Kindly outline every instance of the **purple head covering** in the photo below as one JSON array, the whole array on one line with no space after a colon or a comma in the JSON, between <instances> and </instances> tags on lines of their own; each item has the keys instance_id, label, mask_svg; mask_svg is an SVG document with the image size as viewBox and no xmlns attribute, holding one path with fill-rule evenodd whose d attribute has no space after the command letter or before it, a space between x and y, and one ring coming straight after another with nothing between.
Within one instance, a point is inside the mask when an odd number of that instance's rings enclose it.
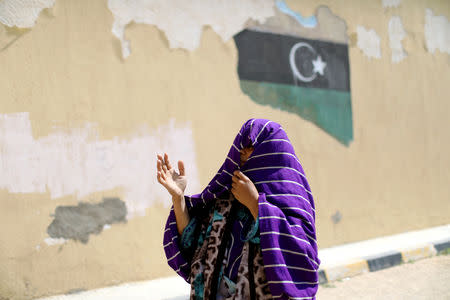
<instances>
[{"instance_id":1,"label":"purple head covering","mask_svg":"<svg viewBox=\"0 0 450 300\"><path fill-rule=\"evenodd\" d=\"M317 291L318 285L318 270L320 262L317 251L315 227L315 212L314 203L310 188L299 160L287 135L280 124L266 119L250 119L244 123L234 141L222 166L204 190L199 194L185 196L186 203L189 209L205 206L208 202L227 194L231 191L232 175L236 169L240 169L255 185L259 193L258 210L260 237L260 245L263 257L265 274L268 281L271 293L275 299L294 298L313 299ZM170 265L184 277L189 274L181 274L182 268L173 257L177 255L170 247L164 248ZM253 145L254 151L244 165L240 168L240 149ZM170 216L166 227L173 226L172 231L176 231L176 224L170 224ZM172 242L165 235L164 244Z\"/></svg>"}]
</instances>

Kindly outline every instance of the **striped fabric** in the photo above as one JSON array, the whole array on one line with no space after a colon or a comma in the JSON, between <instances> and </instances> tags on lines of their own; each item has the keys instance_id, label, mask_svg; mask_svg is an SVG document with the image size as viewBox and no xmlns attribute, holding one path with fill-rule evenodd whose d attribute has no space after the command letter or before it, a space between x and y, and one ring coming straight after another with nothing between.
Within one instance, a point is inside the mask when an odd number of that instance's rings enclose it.
<instances>
[{"instance_id":1,"label":"striped fabric","mask_svg":"<svg viewBox=\"0 0 450 300\"><path fill-rule=\"evenodd\" d=\"M206 188L199 194L185 196L185 200L190 212L219 197L228 194L231 189L232 175L235 170L239 169L253 181L259 193L259 219L260 245L263 257L266 276L270 286L271 293L275 299L314 299L318 286L318 272L320 261L318 257L315 228L315 208L310 188L299 160L286 133L280 124L266 119L249 119L241 128L234 141L222 166ZM170 266L187 281L190 273L190 266L180 253L178 245L178 235L174 212L172 207L167 221L164 236L164 249ZM253 145L254 149L253 153L242 167L239 166L241 149Z\"/></svg>"}]
</instances>

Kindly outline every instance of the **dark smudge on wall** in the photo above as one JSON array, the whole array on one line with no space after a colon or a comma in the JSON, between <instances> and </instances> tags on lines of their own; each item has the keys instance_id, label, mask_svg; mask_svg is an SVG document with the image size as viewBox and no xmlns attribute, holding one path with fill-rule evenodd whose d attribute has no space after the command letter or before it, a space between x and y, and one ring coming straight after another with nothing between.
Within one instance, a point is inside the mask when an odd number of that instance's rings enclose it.
<instances>
[{"instance_id":1,"label":"dark smudge on wall","mask_svg":"<svg viewBox=\"0 0 450 300\"><path fill-rule=\"evenodd\" d=\"M104 198L101 203L95 204L81 202L76 206L60 206L56 208L54 215L54 219L47 229L49 236L53 238L61 238L77 240L87 244L90 234L99 234L103 229L104 225L122 222L126 222L126 217L127 211L125 203L118 198Z\"/></svg>"}]
</instances>

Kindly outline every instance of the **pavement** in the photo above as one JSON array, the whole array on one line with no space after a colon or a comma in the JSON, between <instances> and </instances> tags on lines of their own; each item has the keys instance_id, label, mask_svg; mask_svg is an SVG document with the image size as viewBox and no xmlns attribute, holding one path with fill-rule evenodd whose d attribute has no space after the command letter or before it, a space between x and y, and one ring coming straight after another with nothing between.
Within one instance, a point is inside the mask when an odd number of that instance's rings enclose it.
<instances>
[{"instance_id":1,"label":"pavement","mask_svg":"<svg viewBox=\"0 0 450 300\"><path fill-rule=\"evenodd\" d=\"M387 268L404 263L434 256L440 252L450 248L450 224L446 225L377 238L359 242L346 244L324 249L319 249L319 258L321 259L320 272L319 274L321 283L331 282L369 272L372 272Z\"/></svg>"},{"instance_id":2,"label":"pavement","mask_svg":"<svg viewBox=\"0 0 450 300\"><path fill-rule=\"evenodd\" d=\"M319 256L321 263L319 275L321 284L319 290L317 299L430 299L443 299L450 300L450 255L446 255L450 249L450 224L441 226L363 241L319 250ZM189 298L189 285L179 276L126 284L67 295L59 295L37 300L92 300L96 299L119 300L125 299L160 300L185 300Z\"/></svg>"},{"instance_id":3,"label":"pavement","mask_svg":"<svg viewBox=\"0 0 450 300\"><path fill-rule=\"evenodd\" d=\"M339 299L352 300L392 299L399 300L450 300L450 255L440 255L434 257L421 260L410 263L406 263L386 269L375 272L368 273L358 276L341 280L331 283L320 285L317 295L317 300L341 300Z\"/></svg>"}]
</instances>

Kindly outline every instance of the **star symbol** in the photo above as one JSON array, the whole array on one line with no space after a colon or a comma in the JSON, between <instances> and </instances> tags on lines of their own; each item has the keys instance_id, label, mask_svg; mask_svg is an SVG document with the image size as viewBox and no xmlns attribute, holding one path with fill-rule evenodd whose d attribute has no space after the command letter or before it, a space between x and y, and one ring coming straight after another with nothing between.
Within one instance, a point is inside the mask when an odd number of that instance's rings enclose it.
<instances>
[{"instance_id":1,"label":"star symbol","mask_svg":"<svg viewBox=\"0 0 450 300\"><path fill-rule=\"evenodd\" d=\"M313 70L314 73L318 73L323 76L324 74L324 68L326 67L326 63L323 61L322 60L320 55L316 58L317 59L312 61L314 69Z\"/></svg>"}]
</instances>

